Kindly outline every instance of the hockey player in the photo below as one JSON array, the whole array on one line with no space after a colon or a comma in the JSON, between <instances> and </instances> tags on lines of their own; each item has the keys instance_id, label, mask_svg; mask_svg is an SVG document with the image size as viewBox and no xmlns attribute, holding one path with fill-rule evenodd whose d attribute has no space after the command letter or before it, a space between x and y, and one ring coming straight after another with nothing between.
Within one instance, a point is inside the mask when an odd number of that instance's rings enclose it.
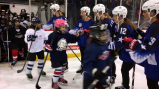
<instances>
[{"instance_id":1,"label":"hockey player","mask_svg":"<svg viewBox=\"0 0 159 89\"><path fill-rule=\"evenodd\" d=\"M12 53L13 63L12 61L11 65L15 65L17 63L18 57L18 53L19 51L19 55L24 59L24 50L25 46L24 37L26 30L26 29L21 26L20 25L19 20L15 20L14 24L15 22L15 26L10 29L9 30L9 38L11 41L11 45Z\"/></svg>"},{"instance_id":2,"label":"hockey player","mask_svg":"<svg viewBox=\"0 0 159 89\"><path fill-rule=\"evenodd\" d=\"M77 32L76 36L70 34L65 31L66 29L65 30L65 25L68 23L62 19L57 19L55 22L55 27L54 32L49 35L48 37L48 41L46 41L46 48L45 46L46 51L50 52L51 59L52 63L52 67L55 68L55 69L52 81L52 88L57 89L61 89L57 83L59 79L60 76L60 82L64 84L67 84L67 80L65 80L63 74L64 76L64 72L67 64L67 59L66 48L69 42L70 43L74 43L80 40L79 36L81 36L83 32L82 30L77 31ZM48 45L50 44L52 40L54 40L52 45ZM55 35L54 39L52 39L53 37L53 35Z\"/></svg>"},{"instance_id":3,"label":"hockey player","mask_svg":"<svg viewBox=\"0 0 159 89\"><path fill-rule=\"evenodd\" d=\"M108 38L111 43L114 39L114 35L117 35L117 31L118 33L116 26L114 25L116 25L109 15L107 15L109 14L105 12L105 6L102 4L98 4L94 6L93 9L94 15L98 18L96 19L101 20L101 23L107 25L110 32L110 38ZM112 85L113 84L115 83L116 76L115 72L116 70L116 66L114 62L112 65L112 75L109 81Z\"/></svg>"},{"instance_id":4,"label":"hockey player","mask_svg":"<svg viewBox=\"0 0 159 89\"><path fill-rule=\"evenodd\" d=\"M44 63L44 41L47 40L48 40L48 36L44 30L42 29L41 28L41 21L37 18L32 18L31 24L32 23L27 30L25 36L25 41L28 45L28 49L30 49L29 51L28 60L29 60L26 73L28 79L32 80L33 77L31 72L35 62L36 58L37 55L38 59L38 73L40 74L42 68ZM47 74L43 71L42 70L42 75L46 75ZM31 44L32 41L32 46ZM35 36L34 34L35 32Z\"/></svg>"},{"instance_id":5,"label":"hockey player","mask_svg":"<svg viewBox=\"0 0 159 89\"><path fill-rule=\"evenodd\" d=\"M49 22L44 25L43 24L43 29L47 29L48 30L53 28L54 30L55 26L55 23L53 23L57 20L55 19L62 19L66 21L67 22L67 18L64 16L63 15L60 10L60 6L57 4L52 4L52 6L50 8L53 14L53 16ZM69 31L69 27L68 22L67 25L68 25L66 29ZM68 64L66 69L67 71L68 68Z\"/></svg>"},{"instance_id":6,"label":"hockey player","mask_svg":"<svg viewBox=\"0 0 159 89\"><path fill-rule=\"evenodd\" d=\"M110 30L108 30L106 25L102 24L103 25L94 25L89 27L89 30L91 37L89 40L89 43L87 49L86 47L83 63L83 68L85 72L84 73L84 82L83 89L87 89L89 85L93 82L94 79L96 79L100 80L95 87L98 89L105 89L109 86L106 81L107 77L111 75L111 70L109 69L107 73L108 74L104 74L102 71L110 62L114 55L117 55L113 53L115 52L110 52L112 51L108 49L108 45L106 43L109 39L110 32L108 31Z\"/></svg>"},{"instance_id":7,"label":"hockey player","mask_svg":"<svg viewBox=\"0 0 159 89\"><path fill-rule=\"evenodd\" d=\"M62 19L65 20L67 22L67 18L65 16L63 16L63 14L61 13L61 11L60 11L60 6L58 4L52 4L52 6L50 8L53 14L53 17L50 19L50 21L44 25L43 25L43 29L46 29L48 30L53 28L54 29L55 28L55 23L54 23L56 19ZM69 26L67 26L68 28ZM69 30L69 28L68 29ZM68 24L67 24L68 25Z\"/></svg>"},{"instance_id":8,"label":"hockey player","mask_svg":"<svg viewBox=\"0 0 159 89\"><path fill-rule=\"evenodd\" d=\"M22 21L27 20L27 14L25 9L21 9L21 13L20 14Z\"/></svg>"},{"instance_id":9,"label":"hockey player","mask_svg":"<svg viewBox=\"0 0 159 89\"><path fill-rule=\"evenodd\" d=\"M133 38L133 30L135 30L135 26L131 23L129 19L126 18L127 14L127 10L126 7L122 6L118 6L114 8L112 12L113 14L113 19L115 23L119 25L118 35L117 36L115 42L110 43L110 45L114 45L115 43L116 47L117 48L121 48L122 50L122 52L120 56L119 54L119 58L123 61L121 69L122 77L122 86L115 87L115 89L129 89L129 72L132 68L134 63L132 59L131 60L130 56L128 52L127 53L120 41L122 41L121 39L126 37L130 37Z\"/></svg>"},{"instance_id":10,"label":"hockey player","mask_svg":"<svg viewBox=\"0 0 159 89\"><path fill-rule=\"evenodd\" d=\"M152 0L145 2L142 7L144 19L150 21L151 23L143 37L142 41L136 40L137 39L128 38L124 38L123 41L125 48L128 48L135 51L129 53L132 59L133 60L140 65L144 67L145 73L146 76L148 89L159 89L158 83L159 79L159 50L159 29L158 31L159 25L159 1L157 0Z\"/></svg>"},{"instance_id":11,"label":"hockey player","mask_svg":"<svg viewBox=\"0 0 159 89\"><path fill-rule=\"evenodd\" d=\"M84 35L80 37L80 39L78 43L79 49L80 47L81 57L81 61L83 64L84 50L85 50L87 45L87 41L89 38L89 26L93 25L95 22L91 19L90 12L90 8L85 6L86 7L82 7L81 10L81 14L80 14L82 18L82 19L77 22L76 25L72 30L71 32L70 30L70 33L75 32L79 30L83 30L84 31ZM82 73L83 71L82 64L79 69L79 70L76 71L76 73Z\"/></svg>"}]
</instances>

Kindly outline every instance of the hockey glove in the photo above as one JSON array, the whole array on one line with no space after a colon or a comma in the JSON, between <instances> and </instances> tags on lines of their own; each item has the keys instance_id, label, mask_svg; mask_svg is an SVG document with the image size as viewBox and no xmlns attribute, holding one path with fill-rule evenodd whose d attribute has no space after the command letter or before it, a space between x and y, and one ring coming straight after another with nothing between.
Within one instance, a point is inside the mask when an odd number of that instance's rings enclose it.
<instances>
[{"instance_id":1,"label":"hockey glove","mask_svg":"<svg viewBox=\"0 0 159 89\"><path fill-rule=\"evenodd\" d=\"M84 37L89 38L90 38L89 32L90 31L85 29L84 32Z\"/></svg>"},{"instance_id":2,"label":"hockey glove","mask_svg":"<svg viewBox=\"0 0 159 89\"><path fill-rule=\"evenodd\" d=\"M96 68L95 67L92 71L92 75L95 79L102 80L105 76L106 78L106 74Z\"/></svg>"},{"instance_id":3,"label":"hockey glove","mask_svg":"<svg viewBox=\"0 0 159 89\"><path fill-rule=\"evenodd\" d=\"M51 52L53 50L48 43L47 45L46 43L45 50L47 52Z\"/></svg>"},{"instance_id":4,"label":"hockey glove","mask_svg":"<svg viewBox=\"0 0 159 89\"><path fill-rule=\"evenodd\" d=\"M79 37L83 35L83 30L78 30L75 35L77 37Z\"/></svg>"},{"instance_id":5,"label":"hockey glove","mask_svg":"<svg viewBox=\"0 0 159 89\"><path fill-rule=\"evenodd\" d=\"M138 42L138 40L130 38L124 38L123 41L124 47L127 49L135 50L136 49L136 45Z\"/></svg>"},{"instance_id":6,"label":"hockey glove","mask_svg":"<svg viewBox=\"0 0 159 89\"><path fill-rule=\"evenodd\" d=\"M37 36L33 35L28 35L27 37L27 41L36 41L34 40L38 37Z\"/></svg>"}]
</instances>

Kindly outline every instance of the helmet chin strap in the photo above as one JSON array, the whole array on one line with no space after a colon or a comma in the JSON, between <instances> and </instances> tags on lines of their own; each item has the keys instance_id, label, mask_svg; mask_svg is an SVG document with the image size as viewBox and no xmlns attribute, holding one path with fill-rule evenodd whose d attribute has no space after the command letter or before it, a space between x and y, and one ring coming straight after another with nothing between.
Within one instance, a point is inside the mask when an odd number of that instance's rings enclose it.
<instances>
[{"instance_id":1,"label":"helmet chin strap","mask_svg":"<svg viewBox=\"0 0 159 89\"><path fill-rule=\"evenodd\" d=\"M156 16L158 15L156 14L152 17L150 16L150 12L148 12L148 16L150 17L149 23L151 23L151 20Z\"/></svg>"},{"instance_id":2,"label":"helmet chin strap","mask_svg":"<svg viewBox=\"0 0 159 89\"><path fill-rule=\"evenodd\" d=\"M118 20L119 16L117 16L118 28L119 30L119 23L125 18L122 18L119 22Z\"/></svg>"},{"instance_id":3,"label":"helmet chin strap","mask_svg":"<svg viewBox=\"0 0 159 89\"><path fill-rule=\"evenodd\" d=\"M97 15L99 18L100 19L96 18L99 20L100 20L102 15L103 15L103 12L101 16L100 17L98 12L97 11Z\"/></svg>"}]
</instances>

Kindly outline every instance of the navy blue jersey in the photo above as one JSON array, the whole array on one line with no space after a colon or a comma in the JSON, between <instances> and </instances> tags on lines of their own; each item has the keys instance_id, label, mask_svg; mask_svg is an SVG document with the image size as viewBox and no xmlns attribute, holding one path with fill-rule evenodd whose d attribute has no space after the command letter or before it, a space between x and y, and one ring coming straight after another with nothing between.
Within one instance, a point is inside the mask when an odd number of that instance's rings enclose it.
<instances>
[{"instance_id":1,"label":"navy blue jersey","mask_svg":"<svg viewBox=\"0 0 159 89\"><path fill-rule=\"evenodd\" d=\"M80 38L70 34L69 33L63 34L56 32L53 43L51 47L53 48L53 51L50 53L51 61L56 62L63 62L67 60L66 49L66 48L69 42L70 43L74 43L78 41L79 41ZM47 39L46 44L50 44L53 37L54 32L52 33L48 36L48 41Z\"/></svg>"},{"instance_id":2,"label":"navy blue jersey","mask_svg":"<svg viewBox=\"0 0 159 89\"><path fill-rule=\"evenodd\" d=\"M68 23L67 18L65 16L59 16L59 17L56 17L55 15L50 20L48 23L45 24L48 25L52 24L54 29L55 28L55 24L54 23L57 19L62 19L65 20ZM69 31L70 29L68 28ZM69 26L68 26L69 27Z\"/></svg>"},{"instance_id":3,"label":"navy blue jersey","mask_svg":"<svg viewBox=\"0 0 159 89\"><path fill-rule=\"evenodd\" d=\"M86 50L84 52L85 55L84 56L83 64L84 74L84 80L89 79L94 80L94 78L92 76L92 71L94 68L98 68L97 69L102 71L110 62L112 58L113 60L113 58L110 54L110 49L109 51L108 46L107 44L101 45L97 43L93 43L91 44L90 44ZM107 73L107 75L104 79L99 82L105 82L106 80L108 75L109 76L111 76L111 69L109 69Z\"/></svg>"},{"instance_id":4,"label":"navy blue jersey","mask_svg":"<svg viewBox=\"0 0 159 89\"><path fill-rule=\"evenodd\" d=\"M120 56L119 57L122 61L127 62L133 62L133 61L130 57L129 53L127 52L126 51L126 50L123 45L120 44L120 45L117 43L121 43L119 42L123 40L120 40L126 37L128 38L129 37L133 38L133 30L132 29L128 24L124 23L120 25L117 37L116 36L116 40L115 43L116 41L116 46L121 48L122 50L122 52Z\"/></svg>"},{"instance_id":5,"label":"navy blue jersey","mask_svg":"<svg viewBox=\"0 0 159 89\"><path fill-rule=\"evenodd\" d=\"M151 79L158 81L159 81L159 21L155 21L157 22L152 23L147 30L141 43L140 41L138 45L137 43L137 50L134 52L130 52L131 57L135 62L140 63L141 63L140 65L144 66L145 70L145 72L146 76L150 78Z\"/></svg>"},{"instance_id":6,"label":"navy blue jersey","mask_svg":"<svg viewBox=\"0 0 159 89\"><path fill-rule=\"evenodd\" d=\"M101 20L102 24L105 24L109 30L110 32L110 36L111 38L109 40L111 43L114 39L114 35L117 35L118 31L113 20L106 18L103 19L105 20Z\"/></svg>"},{"instance_id":7,"label":"navy blue jersey","mask_svg":"<svg viewBox=\"0 0 159 89\"><path fill-rule=\"evenodd\" d=\"M93 25L95 23L91 18L89 21L85 21L81 19L81 20L78 21L76 25L73 29L74 30L89 30L89 27ZM84 35L80 37L80 41L78 41L78 46L86 47L87 45L87 41L89 38L88 37L84 37Z\"/></svg>"},{"instance_id":8,"label":"navy blue jersey","mask_svg":"<svg viewBox=\"0 0 159 89\"><path fill-rule=\"evenodd\" d=\"M114 21L110 19L106 18L102 21L102 24L108 25L107 26L110 31L111 32L115 32L113 31L118 32L118 31L115 25L114 29L113 27Z\"/></svg>"}]
</instances>

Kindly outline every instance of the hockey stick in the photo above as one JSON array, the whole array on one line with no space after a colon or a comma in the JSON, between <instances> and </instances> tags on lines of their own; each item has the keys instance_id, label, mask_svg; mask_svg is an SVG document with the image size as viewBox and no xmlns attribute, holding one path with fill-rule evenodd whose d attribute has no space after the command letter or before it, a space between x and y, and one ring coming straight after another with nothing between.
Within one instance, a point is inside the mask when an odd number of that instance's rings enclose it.
<instances>
[{"instance_id":1,"label":"hockey stick","mask_svg":"<svg viewBox=\"0 0 159 89\"><path fill-rule=\"evenodd\" d=\"M48 51L47 54L42 68L37 81L36 85L36 89L41 89L41 88L38 84L39 81L44 67L49 53ZM50 46L52 46L56 33L57 32L54 32L51 43L50 42Z\"/></svg>"},{"instance_id":2,"label":"hockey stick","mask_svg":"<svg viewBox=\"0 0 159 89\"><path fill-rule=\"evenodd\" d=\"M31 48L33 42L32 40L27 54L27 55L25 59L25 62L22 69L21 70L17 70L17 73L21 73L23 71L26 64L27 59L29 54L29 52ZM34 35L35 36L37 28L37 25L39 24L36 24Z\"/></svg>"},{"instance_id":3,"label":"hockey stick","mask_svg":"<svg viewBox=\"0 0 159 89\"><path fill-rule=\"evenodd\" d=\"M83 66L81 60L79 58L69 45L68 46L75 55L79 61L80 61L82 66ZM75 78L78 74L78 73L73 77L73 81Z\"/></svg>"},{"instance_id":4,"label":"hockey stick","mask_svg":"<svg viewBox=\"0 0 159 89\"><path fill-rule=\"evenodd\" d=\"M132 85L131 89L134 89L134 85L135 75L135 63L136 65L135 61L133 65L133 69L132 80Z\"/></svg>"},{"instance_id":5,"label":"hockey stick","mask_svg":"<svg viewBox=\"0 0 159 89\"><path fill-rule=\"evenodd\" d=\"M110 67L117 58L118 57L114 57L110 63L101 71L106 74L106 73ZM100 80L96 79L92 82L93 83L89 85L87 89L93 89L95 86L99 81Z\"/></svg>"},{"instance_id":6,"label":"hockey stick","mask_svg":"<svg viewBox=\"0 0 159 89\"><path fill-rule=\"evenodd\" d=\"M2 40L4 47L5 50L8 56L8 58L6 58L6 61L8 59L8 64L11 69L13 69L12 66L10 65L10 62L9 62L8 28L6 30L7 30L7 51L2 37L1 37L1 40ZM8 51L8 52L7 52Z\"/></svg>"},{"instance_id":7,"label":"hockey stick","mask_svg":"<svg viewBox=\"0 0 159 89\"><path fill-rule=\"evenodd\" d=\"M79 59L79 58L69 45L68 46L75 55L80 62L82 61ZM82 63L81 64L82 66Z\"/></svg>"},{"instance_id":8,"label":"hockey stick","mask_svg":"<svg viewBox=\"0 0 159 89\"><path fill-rule=\"evenodd\" d=\"M8 62L11 69L12 69L12 67L9 62L9 50L8 37L8 29L7 32L7 46L8 54L7 52L8 56Z\"/></svg>"}]
</instances>

